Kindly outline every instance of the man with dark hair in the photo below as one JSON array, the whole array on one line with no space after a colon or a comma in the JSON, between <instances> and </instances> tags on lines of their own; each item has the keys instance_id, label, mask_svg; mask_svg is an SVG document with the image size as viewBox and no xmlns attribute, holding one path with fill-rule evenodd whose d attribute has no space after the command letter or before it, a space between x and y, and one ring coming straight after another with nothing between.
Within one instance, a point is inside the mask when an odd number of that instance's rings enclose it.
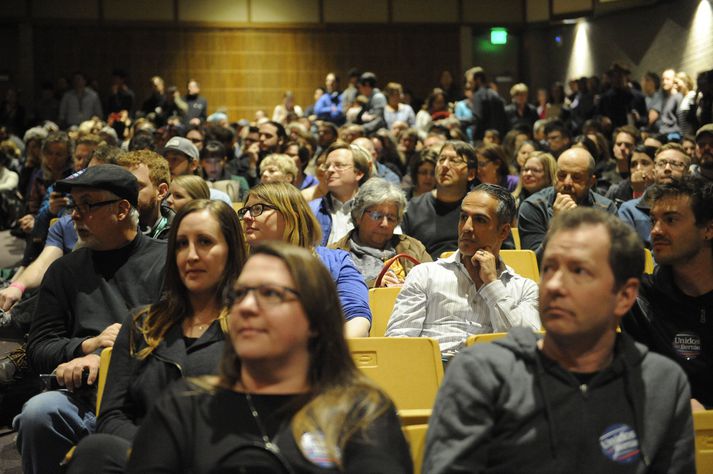
<instances>
[{"instance_id":1,"label":"man with dark hair","mask_svg":"<svg viewBox=\"0 0 713 474\"><path fill-rule=\"evenodd\" d=\"M60 126L65 127L78 125L94 116L104 118L102 110L101 102L97 93L87 86L87 80L85 75L81 72L74 72L72 82L73 88L64 93L60 103L59 116Z\"/></svg>"},{"instance_id":2,"label":"man with dark hair","mask_svg":"<svg viewBox=\"0 0 713 474\"><path fill-rule=\"evenodd\" d=\"M627 125L616 128L612 135L613 139L613 145L612 152L617 165L617 170L622 177L628 177L630 172L629 164L633 150L640 141L640 133L634 126Z\"/></svg>"},{"instance_id":3,"label":"man with dark hair","mask_svg":"<svg viewBox=\"0 0 713 474\"><path fill-rule=\"evenodd\" d=\"M364 96L367 100L366 104L362 107L363 112L359 114L356 123L362 125L366 134L371 135L379 129L385 127L384 112L387 102L386 98L377 87L377 79L375 74L371 72L364 72L359 78L357 84L357 88L360 94Z\"/></svg>"},{"instance_id":4,"label":"man with dark hair","mask_svg":"<svg viewBox=\"0 0 713 474\"><path fill-rule=\"evenodd\" d=\"M128 87L127 80L127 73L120 69L116 69L112 72L111 83L111 93L106 100L106 111L107 115L124 111L128 113L129 117L133 117L135 93Z\"/></svg>"},{"instance_id":5,"label":"man with dark hair","mask_svg":"<svg viewBox=\"0 0 713 474\"><path fill-rule=\"evenodd\" d=\"M644 262L643 246L634 231L614 217L598 209L580 208L556 216L545 240L539 296L540 316L545 332L542 337L525 328L512 328L504 339L466 348L451 362L438 395L429 426L423 471L432 474L459 472L523 472L523 466L536 467L537 472L661 472L681 474L695 472L689 385L683 372L674 363L636 343L626 334L617 334L617 324L635 302Z\"/></svg>"},{"instance_id":6,"label":"man with dark hair","mask_svg":"<svg viewBox=\"0 0 713 474\"><path fill-rule=\"evenodd\" d=\"M593 207L603 209L612 214L616 214L617 209L612 201L592 191L597 178L594 174L595 164L594 159L589 152L581 148L571 148L561 154L557 162L556 181L552 187L548 187L533 195L520 205L518 224L522 248L535 251L540 259L542 252L542 244L551 219L558 214L579 207Z\"/></svg>"},{"instance_id":7,"label":"man with dark hair","mask_svg":"<svg viewBox=\"0 0 713 474\"><path fill-rule=\"evenodd\" d=\"M647 116L646 102L642 93L629 85L630 68L626 65L619 62L615 62L607 73L611 86L608 90L601 95L597 107L597 114L609 117L614 127L619 127L628 124L638 126L646 124Z\"/></svg>"},{"instance_id":8,"label":"man with dark hair","mask_svg":"<svg viewBox=\"0 0 713 474\"><path fill-rule=\"evenodd\" d=\"M637 145L630 157L627 167L631 175L618 183L611 185L605 196L612 201L619 207L625 202L642 196L646 188L652 184L654 180L654 167L655 149L641 145Z\"/></svg>"},{"instance_id":9,"label":"man with dark hair","mask_svg":"<svg viewBox=\"0 0 713 474\"><path fill-rule=\"evenodd\" d=\"M708 409L713 408L713 311L713 184L689 177L651 188L648 193L651 199L651 238L654 256L658 264L652 275L645 275L637 303L622 321L622 329L654 351L673 359L684 369L689 378L695 408L700 408L699 402Z\"/></svg>"},{"instance_id":10,"label":"man with dark hair","mask_svg":"<svg viewBox=\"0 0 713 474\"><path fill-rule=\"evenodd\" d=\"M713 124L708 123L699 128L696 134L696 149L695 153L699 163L698 176L709 182L713 182Z\"/></svg>"},{"instance_id":11,"label":"man with dark hair","mask_svg":"<svg viewBox=\"0 0 713 474\"><path fill-rule=\"evenodd\" d=\"M679 181L688 174L690 165L690 158L679 143L668 143L657 150L654 161L654 183L659 185L668 184L675 181ZM651 230L650 208L651 202L646 192L642 196L623 203L619 208L617 216L635 229L647 248L651 248L651 243L649 238Z\"/></svg>"},{"instance_id":12,"label":"man with dark hair","mask_svg":"<svg viewBox=\"0 0 713 474\"><path fill-rule=\"evenodd\" d=\"M431 337L438 340L443 357L447 360L463 347L467 337L472 334L507 331L514 326L524 326L537 331L540 325L537 309L537 284L517 274L500 259L499 254L502 244L509 236L511 223L515 214L515 198L505 189L497 185L480 184L462 200L457 228L459 249L451 256L416 266L409 272L394 307L386 332L388 337Z\"/></svg>"},{"instance_id":13,"label":"man with dark hair","mask_svg":"<svg viewBox=\"0 0 713 474\"><path fill-rule=\"evenodd\" d=\"M571 133L562 121L551 121L545 127L545 136L547 143L549 152L556 158L560 156L560 154L570 147L571 143Z\"/></svg>"},{"instance_id":14,"label":"man with dark hair","mask_svg":"<svg viewBox=\"0 0 713 474\"><path fill-rule=\"evenodd\" d=\"M435 170L436 187L433 191L411 199L407 207L402 224L402 229L404 233L422 242L434 260L443 252L456 250L458 246L457 226L459 219L461 202L466 195L470 184L475 179L477 162L474 148L463 141L447 141L440 147Z\"/></svg>"},{"instance_id":15,"label":"man with dark hair","mask_svg":"<svg viewBox=\"0 0 713 474\"><path fill-rule=\"evenodd\" d=\"M497 129L501 136L504 136L508 129L508 122L505 110L505 103L498 93L489 87L488 79L484 69L481 67L473 67L466 72L466 88L472 90L471 107L473 115L473 121L474 131L473 135L475 140L482 140L487 129Z\"/></svg>"},{"instance_id":16,"label":"man with dark hair","mask_svg":"<svg viewBox=\"0 0 713 474\"><path fill-rule=\"evenodd\" d=\"M187 93L184 100L187 107L186 111L183 117L183 124L199 124L206 120L208 104L206 99L200 95L200 86L198 82L193 79L190 79L187 84Z\"/></svg>"},{"instance_id":17,"label":"man with dark hair","mask_svg":"<svg viewBox=\"0 0 713 474\"><path fill-rule=\"evenodd\" d=\"M651 71L647 71L642 78L641 83L643 93L645 97L645 101L647 109L647 126L653 130L654 132L658 130L658 122L660 118L663 104L663 95L660 89L661 80L656 72Z\"/></svg>"},{"instance_id":18,"label":"man with dark hair","mask_svg":"<svg viewBox=\"0 0 713 474\"><path fill-rule=\"evenodd\" d=\"M59 385L68 390L47 391L30 399L12 424L18 431L17 445L21 453L25 473L59 473L59 462L70 447L95 429L94 398L101 349L112 345L121 325L129 318L129 309L155 302L160 295L166 256L165 243L146 237L137 230L139 217L138 212L139 186L137 180L128 170L116 165L101 165L88 168L83 174L56 182L58 191L72 193L71 211L81 247L54 262L47 271L40 287L37 306L30 330L27 350L28 362L36 374L53 374ZM87 374L86 385L82 374Z\"/></svg>"}]
</instances>

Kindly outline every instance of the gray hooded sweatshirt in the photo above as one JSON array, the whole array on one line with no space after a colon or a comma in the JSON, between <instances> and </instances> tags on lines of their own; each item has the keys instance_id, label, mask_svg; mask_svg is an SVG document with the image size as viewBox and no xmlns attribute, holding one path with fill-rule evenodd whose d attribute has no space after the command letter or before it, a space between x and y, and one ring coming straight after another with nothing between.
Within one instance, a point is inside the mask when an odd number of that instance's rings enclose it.
<instances>
[{"instance_id":1,"label":"gray hooded sweatshirt","mask_svg":"<svg viewBox=\"0 0 713 474\"><path fill-rule=\"evenodd\" d=\"M694 448L689 386L685 374L675 363L648 350L624 334L618 334L613 362L605 369L591 376L579 378L543 356L536 346L538 336L525 328L513 328L506 338L492 343L473 346L459 353L450 364L435 404L428 431L423 472L430 474L453 473L594 473L598 474L635 473L694 474Z\"/></svg>"}]
</instances>

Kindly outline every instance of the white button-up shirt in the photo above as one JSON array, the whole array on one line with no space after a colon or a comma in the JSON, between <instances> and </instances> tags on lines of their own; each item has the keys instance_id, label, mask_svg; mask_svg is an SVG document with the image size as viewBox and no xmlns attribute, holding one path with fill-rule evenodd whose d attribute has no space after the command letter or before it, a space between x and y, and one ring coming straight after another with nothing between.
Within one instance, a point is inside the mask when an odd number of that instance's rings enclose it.
<instances>
[{"instance_id":1,"label":"white button-up shirt","mask_svg":"<svg viewBox=\"0 0 713 474\"><path fill-rule=\"evenodd\" d=\"M541 327L538 305L538 284L517 274L508 265L500 274L498 279L477 289L461 260L460 251L448 257L439 259L435 262L418 265L409 272L396 302L386 330L386 337L430 337L438 340L442 354L450 354L461 349L469 335L482 333L503 332L514 326L524 326L538 331Z\"/></svg>"}]
</instances>

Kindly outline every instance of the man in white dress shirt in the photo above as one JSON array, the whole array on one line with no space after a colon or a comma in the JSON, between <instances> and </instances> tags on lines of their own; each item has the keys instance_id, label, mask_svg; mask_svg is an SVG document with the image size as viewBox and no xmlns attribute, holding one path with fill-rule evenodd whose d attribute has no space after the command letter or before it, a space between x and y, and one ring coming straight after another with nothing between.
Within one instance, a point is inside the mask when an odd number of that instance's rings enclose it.
<instances>
[{"instance_id":1,"label":"man in white dress shirt","mask_svg":"<svg viewBox=\"0 0 713 474\"><path fill-rule=\"evenodd\" d=\"M517 274L500 260L499 253L502 244L510 232L510 224L515 214L515 203L510 193L499 185L480 184L462 200L458 229L458 251L446 258L416 266L409 273L398 297L386 331L386 336L405 337L431 337L437 339L444 358L450 357L464 346L466 338L471 334L504 332L515 326L531 327L534 331L540 329L538 309L538 287L536 283Z\"/></svg>"}]
</instances>

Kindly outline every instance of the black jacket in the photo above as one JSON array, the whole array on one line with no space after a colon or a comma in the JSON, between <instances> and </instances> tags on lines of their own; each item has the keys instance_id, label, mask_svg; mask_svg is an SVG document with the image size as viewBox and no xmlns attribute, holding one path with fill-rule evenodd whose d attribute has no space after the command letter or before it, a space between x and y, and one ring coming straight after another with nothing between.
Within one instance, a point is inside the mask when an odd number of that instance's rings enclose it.
<instances>
[{"instance_id":1,"label":"black jacket","mask_svg":"<svg viewBox=\"0 0 713 474\"><path fill-rule=\"evenodd\" d=\"M147 413L164 390L172 382L183 377L197 376L217 373L219 361L223 351L225 336L217 319L201 337L186 348L180 324L174 325L166 334L164 338L146 359L140 360L130 354L130 347L136 353L147 346L144 339L137 329L137 323L128 323L123 326L115 342L97 424L97 432L116 435L131 441Z\"/></svg>"}]
</instances>

